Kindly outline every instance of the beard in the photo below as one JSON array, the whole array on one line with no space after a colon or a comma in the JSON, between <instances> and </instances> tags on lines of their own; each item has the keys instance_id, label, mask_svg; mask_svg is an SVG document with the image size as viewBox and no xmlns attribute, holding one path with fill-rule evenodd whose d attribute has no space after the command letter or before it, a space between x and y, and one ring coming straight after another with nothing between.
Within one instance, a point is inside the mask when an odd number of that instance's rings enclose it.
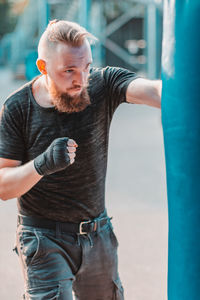
<instances>
[{"instance_id":1,"label":"beard","mask_svg":"<svg viewBox=\"0 0 200 300\"><path fill-rule=\"evenodd\" d=\"M71 113L75 112L79 112L83 110L89 105L91 104L90 98L88 93L87 86L83 87L83 88L80 94L76 96L72 96L67 93L61 93L57 88L54 82L52 81L50 86L49 87L49 93L52 99L52 103L56 109L60 112Z\"/></svg>"}]
</instances>

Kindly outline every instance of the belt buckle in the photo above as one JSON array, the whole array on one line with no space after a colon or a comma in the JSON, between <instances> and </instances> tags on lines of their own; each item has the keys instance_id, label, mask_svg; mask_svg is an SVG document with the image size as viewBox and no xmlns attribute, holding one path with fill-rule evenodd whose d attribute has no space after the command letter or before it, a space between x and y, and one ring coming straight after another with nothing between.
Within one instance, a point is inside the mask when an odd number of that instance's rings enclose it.
<instances>
[{"instance_id":1,"label":"belt buckle","mask_svg":"<svg viewBox=\"0 0 200 300\"><path fill-rule=\"evenodd\" d=\"M79 227L79 234L84 235L82 234L87 234L87 232L84 232L82 228L82 225L91 223L90 219L89 221L84 221L80 222Z\"/></svg>"}]
</instances>

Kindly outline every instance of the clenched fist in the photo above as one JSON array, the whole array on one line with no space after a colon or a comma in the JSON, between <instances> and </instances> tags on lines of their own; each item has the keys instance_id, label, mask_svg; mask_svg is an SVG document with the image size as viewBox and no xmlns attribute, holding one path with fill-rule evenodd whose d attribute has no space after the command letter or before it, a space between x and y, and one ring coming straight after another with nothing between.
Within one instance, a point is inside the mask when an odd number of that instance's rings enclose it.
<instances>
[{"instance_id":1,"label":"clenched fist","mask_svg":"<svg viewBox=\"0 0 200 300\"><path fill-rule=\"evenodd\" d=\"M69 166L70 164L74 163L76 148L78 146L75 141L66 137L62 137L64 138L59 138L55 139L45 151L34 159L34 165L37 172L41 175L48 175L62 170Z\"/></svg>"}]
</instances>

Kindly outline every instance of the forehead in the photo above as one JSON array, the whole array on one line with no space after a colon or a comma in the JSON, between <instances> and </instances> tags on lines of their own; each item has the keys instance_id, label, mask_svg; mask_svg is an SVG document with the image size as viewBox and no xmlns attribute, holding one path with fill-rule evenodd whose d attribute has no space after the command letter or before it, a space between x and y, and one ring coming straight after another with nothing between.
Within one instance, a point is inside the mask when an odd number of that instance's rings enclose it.
<instances>
[{"instance_id":1,"label":"forehead","mask_svg":"<svg viewBox=\"0 0 200 300\"><path fill-rule=\"evenodd\" d=\"M67 43L59 43L57 44L54 52L52 57L53 61L57 64L57 66L63 67L62 66L68 67L66 66L80 66L84 64L87 64L92 61L92 59L91 48L89 43L86 39L82 45L78 47L74 47L66 44Z\"/></svg>"}]
</instances>

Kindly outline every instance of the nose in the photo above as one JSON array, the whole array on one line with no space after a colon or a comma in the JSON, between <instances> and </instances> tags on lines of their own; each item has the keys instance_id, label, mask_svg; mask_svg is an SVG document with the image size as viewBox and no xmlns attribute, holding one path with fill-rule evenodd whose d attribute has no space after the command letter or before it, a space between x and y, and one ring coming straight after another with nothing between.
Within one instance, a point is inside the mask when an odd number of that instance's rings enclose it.
<instances>
[{"instance_id":1,"label":"nose","mask_svg":"<svg viewBox=\"0 0 200 300\"><path fill-rule=\"evenodd\" d=\"M83 86L85 85L87 80L87 76L86 72L79 72L76 77L74 81L74 84L77 85Z\"/></svg>"}]
</instances>

